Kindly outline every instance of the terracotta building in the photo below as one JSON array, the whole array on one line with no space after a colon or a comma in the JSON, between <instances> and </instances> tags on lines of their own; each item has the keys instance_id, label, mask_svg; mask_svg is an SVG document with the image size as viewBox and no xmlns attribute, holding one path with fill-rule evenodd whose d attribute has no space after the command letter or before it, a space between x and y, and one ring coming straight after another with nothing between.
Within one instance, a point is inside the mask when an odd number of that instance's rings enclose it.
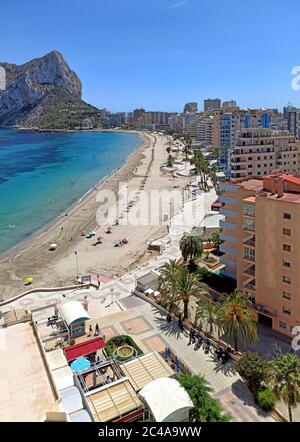
<instances>
[{"instance_id":1,"label":"terracotta building","mask_svg":"<svg viewBox=\"0 0 300 442\"><path fill-rule=\"evenodd\" d=\"M276 331L291 337L293 328L300 325L300 206L300 179L291 175L279 174L274 174L261 177L249 177L245 179L236 179L222 185L224 194L220 199L224 204L220 211L225 215L225 221L220 222L223 228L222 237L225 242L220 248L225 254L220 261L226 266L222 272L224 276L236 279L238 289L247 294L257 314L257 320Z\"/></svg>"}]
</instances>

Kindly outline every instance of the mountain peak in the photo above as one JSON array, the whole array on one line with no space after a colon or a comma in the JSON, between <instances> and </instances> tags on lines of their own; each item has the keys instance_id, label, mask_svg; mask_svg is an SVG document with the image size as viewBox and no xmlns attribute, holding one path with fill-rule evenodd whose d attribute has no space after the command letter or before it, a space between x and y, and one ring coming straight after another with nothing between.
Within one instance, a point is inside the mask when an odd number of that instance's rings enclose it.
<instances>
[{"instance_id":1,"label":"mountain peak","mask_svg":"<svg viewBox=\"0 0 300 442\"><path fill-rule=\"evenodd\" d=\"M7 72L7 85L6 90L0 93L0 125L14 125L18 124L18 118L22 114L22 123L26 122L26 114L30 112L46 98L50 94L54 93L57 100L60 94L65 98L68 96L68 103L71 97L81 101L82 89L81 81L74 71L72 71L64 59L63 55L58 50L54 50L39 58L36 58L22 65L16 65L5 63L1 63ZM52 104L54 100L50 100ZM42 110L42 106L38 107Z\"/></svg>"}]
</instances>

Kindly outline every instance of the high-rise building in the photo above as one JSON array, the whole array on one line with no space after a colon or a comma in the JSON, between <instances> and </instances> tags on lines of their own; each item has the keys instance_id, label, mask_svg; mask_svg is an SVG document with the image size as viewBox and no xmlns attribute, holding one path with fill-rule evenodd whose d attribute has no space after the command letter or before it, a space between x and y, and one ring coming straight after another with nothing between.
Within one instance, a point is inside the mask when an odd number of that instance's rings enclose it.
<instances>
[{"instance_id":1,"label":"high-rise building","mask_svg":"<svg viewBox=\"0 0 300 442\"><path fill-rule=\"evenodd\" d=\"M198 104L195 102L190 102L185 104L183 112L186 113L196 113L198 110Z\"/></svg>"},{"instance_id":2,"label":"high-rise building","mask_svg":"<svg viewBox=\"0 0 300 442\"><path fill-rule=\"evenodd\" d=\"M250 176L261 176L269 174L275 171L299 175L300 146L300 142L292 135L287 132L276 132L269 129L245 129L239 132L234 148L231 151L230 162L231 178L240 178Z\"/></svg>"},{"instance_id":3,"label":"high-rise building","mask_svg":"<svg viewBox=\"0 0 300 442\"><path fill-rule=\"evenodd\" d=\"M212 112L216 110L220 110L221 108L221 100L217 98L212 99L210 98L204 100L204 112Z\"/></svg>"},{"instance_id":4,"label":"high-rise building","mask_svg":"<svg viewBox=\"0 0 300 442\"><path fill-rule=\"evenodd\" d=\"M140 108L133 110L133 118L134 126L137 128L141 128L143 124L143 116L145 112L145 109L141 108Z\"/></svg>"},{"instance_id":5,"label":"high-rise building","mask_svg":"<svg viewBox=\"0 0 300 442\"><path fill-rule=\"evenodd\" d=\"M219 146L219 161L220 167L228 168L230 164L230 154L236 142L237 134L241 127L241 117L238 111L231 112L221 113L219 117Z\"/></svg>"},{"instance_id":6,"label":"high-rise building","mask_svg":"<svg viewBox=\"0 0 300 442\"><path fill-rule=\"evenodd\" d=\"M288 128L289 132L298 138L300 138L300 109L293 108L288 111Z\"/></svg>"},{"instance_id":7,"label":"high-rise building","mask_svg":"<svg viewBox=\"0 0 300 442\"><path fill-rule=\"evenodd\" d=\"M222 230L221 237L225 241L220 250L225 253L221 258L221 262L226 267L221 271L223 275L237 280L237 289L247 295L252 304L252 308L256 313L257 321L274 330L290 337L294 327L300 325L300 274L299 270L300 266L300 179L291 175L279 174L274 174L259 178L252 178L235 180L222 184L221 188L225 193L220 199L224 205L220 212L226 217L221 223Z\"/></svg>"},{"instance_id":8,"label":"high-rise building","mask_svg":"<svg viewBox=\"0 0 300 442\"><path fill-rule=\"evenodd\" d=\"M235 100L231 100L229 101L225 101L222 103L222 107L223 109L225 108L232 109L237 108L237 102Z\"/></svg>"},{"instance_id":9,"label":"high-rise building","mask_svg":"<svg viewBox=\"0 0 300 442\"><path fill-rule=\"evenodd\" d=\"M199 119L197 126L197 135L196 140L204 146L212 146L213 142L212 138L213 134L213 117L209 115L203 114L202 115Z\"/></svg>"}]
</instances>

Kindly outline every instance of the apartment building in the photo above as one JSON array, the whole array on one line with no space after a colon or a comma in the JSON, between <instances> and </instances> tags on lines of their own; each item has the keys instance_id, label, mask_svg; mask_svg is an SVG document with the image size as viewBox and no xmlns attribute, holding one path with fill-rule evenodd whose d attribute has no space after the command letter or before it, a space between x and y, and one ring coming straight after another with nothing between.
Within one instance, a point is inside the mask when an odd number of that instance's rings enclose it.
<instances>
[{"instance_id":1,"label":"apartment building","mask_svg":"<svg viewBox=\"0 0 300 442\"><path fill-rule=\"evenodd\" d=\"M254 129L245 129L239 132L235 146L231 151L230 160L231 178L241 178L249 176L263 176L275 172L282 172L297 175L299 174L299 167L300 143L295 137L287 132L278 132L267 129Z\"/></svg>"},{"instance_id":2,"label":"apartment building","mask_svg":"<svg viewBox=\"0 0 300 442\"><path fill-rule=\"evenodd\" d=\"M295 137L300 138L300 109L292 108L291 107L288 111L288 128L289 132L295 136Z\"/></svg>"},{"instance_id":3,"label":"apartment building","mask_svg":"<svg viewBox=\"0 0 300 442\"><path fill-rule=\"evenodd\" d=\"M233 180L221 186L225 194L219 198L224 204L220 212L225 215L225 221L221 221L223 244L220 249L225 253L221 258L221 262L226 266L222 271L223 276L235 279L239 290L247 295L256 314L257 321L278 332L292 338L292 329L300 324L300 253L300 179L286 174L273 174L262 177L249 177L245 179Z\"/></svg>"},{"instance_id":4,"label":"apartment building","mask_svg":"<svg viewBox=\"0 0 300 442\"><path fill-rule=\"evenodd\" d=\"M203 114L200 118L198 122L197 129L196 140L204 146L212 146L213 142L212 140L213 130L213 117L206 114Z\"/></svg>"},{"instance_id":5,"label":"apartment building","mask_svg":"<svg viewBox=\"0 0 300 442\"><path fill-rule=\"evenodd\" d=\"M213 112L213 111L221 109L221 100L218 98L212 98L214 99L209 98L204 100L204 112Z\"/></svg>"}]
</instances>

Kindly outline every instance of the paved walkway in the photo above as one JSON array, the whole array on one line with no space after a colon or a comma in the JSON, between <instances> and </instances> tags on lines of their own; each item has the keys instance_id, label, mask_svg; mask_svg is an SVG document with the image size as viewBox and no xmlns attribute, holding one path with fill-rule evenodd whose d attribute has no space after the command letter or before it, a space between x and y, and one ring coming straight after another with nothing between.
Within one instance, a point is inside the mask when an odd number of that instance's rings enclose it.
<instances>
[{"instance_id":1,"label":"paved walkway","mask_svg":"<svg viewBox=\"0 0 300 442\"><path fill-rule=\"evenodd\" d=\"M214 391L212 395L219 399L225 410L231 414L233 421L270 422L275 421L269 415L258 408L254 402L252 396L235 371L232 362L224 365L215 361L212 355L205 355L202 349L195 351L193 346L188 346L188 335L180 331L176 324L168 324L158 310L148 303L133 296L128 296L118 300L125 310L100 318L96 318L91 311L93 317L91 322L94 326L97 321L106 339L119 334L130 334L144 352L156 350L161 352L168 346L188 368L193 374L202 375L207 379Z\"/></svg>"}]
</instances>

